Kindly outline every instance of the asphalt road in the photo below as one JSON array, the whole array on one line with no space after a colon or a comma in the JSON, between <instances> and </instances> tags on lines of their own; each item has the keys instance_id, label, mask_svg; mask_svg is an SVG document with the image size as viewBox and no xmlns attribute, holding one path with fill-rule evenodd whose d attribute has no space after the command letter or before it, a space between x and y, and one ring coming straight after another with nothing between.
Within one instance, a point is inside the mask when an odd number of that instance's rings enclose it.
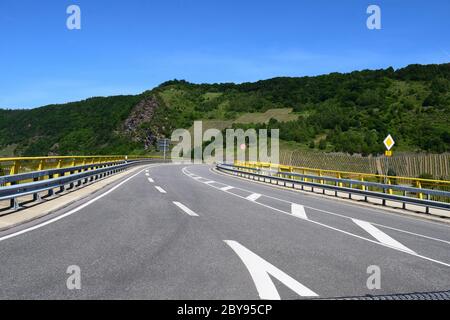
<instances>
[{"instance_id":1,"label":"asphalt road","mask_svg":"<svg viewBox=\"0 0 450 320\"><path fill-rule=\"evenodd\" d=\"M444 291L450 289L450 225L391 213L380 209L273 187L214 172L206 165L151 165L146 169L117 182L104 191L44 218L0 234L0 299L283 299L320 298ZM79 267L81 289L68 289L67 282L73 283L78 273L66 273L70 265Z\"/></svg>"}]
</instances>

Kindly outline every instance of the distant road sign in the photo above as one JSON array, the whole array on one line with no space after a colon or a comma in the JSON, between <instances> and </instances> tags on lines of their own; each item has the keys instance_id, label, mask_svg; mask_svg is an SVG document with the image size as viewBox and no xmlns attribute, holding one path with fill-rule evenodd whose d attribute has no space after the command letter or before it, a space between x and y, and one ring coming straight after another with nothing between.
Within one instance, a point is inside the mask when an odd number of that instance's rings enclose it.
<instances>
[{"instance_id":1,"label":"distant road sign","mask_svg":"<svg viewBox=\"0 0 450 320\"><path fill-rule=\"evenodd\" d=\"M166 152L169 151L170 147L170 144L171 140L169 139L161 139L157 141L158 148L159 150L164 152L164 159L166 159Z\"/></svg>"},{"instance_id":2,"label":"distant road sign","mask_svg":"<svg viewBox=\"0 0 450 320\"><path fill-rule=\"evenodd\" d=\"M164 148L168 148L170 145L170 140L168 139L159 139L157 143L159 147Z\"/></svg>"},{"instance_id":3,"label":"distant road sign","mask_svg":"<svg viewBox=\"0 0 450 320\"><path fill-rule=\"evenodd\" d=\"M384 142L383 142L388 152L389 151L390 151L395 144L395 142L391 135L390 134L385 138Z\"/></svg>"}]
</instances>

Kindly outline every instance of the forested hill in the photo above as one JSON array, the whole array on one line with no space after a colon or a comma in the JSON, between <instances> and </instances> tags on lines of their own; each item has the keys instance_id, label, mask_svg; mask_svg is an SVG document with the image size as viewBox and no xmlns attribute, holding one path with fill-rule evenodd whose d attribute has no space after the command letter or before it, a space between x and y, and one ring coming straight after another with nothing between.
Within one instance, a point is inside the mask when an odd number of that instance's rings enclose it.
<instances>
[{"instance_id":1,"label":"forested hill","mask_svg":"<svg viewBox=\"0 0 450 320\"><path fill-rule=\"evenodd\" d=\"M27 110L0 110L0 155L92 154L127 154L151 151L156 138L170 135L175 128L190 128L195 120L205 120L205 124L223 129L229 127L280 128L281 139L296 147L367 154L375 154L383 152L382 141L389 132L395 137L397 151L426 151L440 153L450 151L450 63L438 65L411 65L403 69L365 70L345 74L335 73L321 76L293 78L282 77L250 83L236 84L193 84L183 81L169 81L152 90L133 96L121 96L93 98L82 101Z\"/></svg>"}]
</instances>

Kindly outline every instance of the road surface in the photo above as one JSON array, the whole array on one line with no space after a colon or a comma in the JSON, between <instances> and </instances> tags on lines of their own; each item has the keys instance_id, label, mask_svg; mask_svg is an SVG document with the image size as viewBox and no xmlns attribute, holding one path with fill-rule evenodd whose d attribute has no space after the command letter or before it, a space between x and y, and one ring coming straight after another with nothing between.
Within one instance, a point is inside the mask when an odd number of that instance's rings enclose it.
<instances>
[{"instance_id":1,"label":"road surface","mask_svg":"<svg viewBox=\"0 0 450 320\"><path fill-rule=\"evenodd\" d=\"M0 234L0 299L292 299L327 298L372 295L405 294L423 292L445 291L450 289L450 225L391 213L378 208L277 188L215 172L208 165L157 165L153 164L115 183L103 191L46 217ZM68 282L74 284L75 275L81 289L68 289ZM79 273L73 273L69 266L79 267Z\"/></svg>"}]
</instances>

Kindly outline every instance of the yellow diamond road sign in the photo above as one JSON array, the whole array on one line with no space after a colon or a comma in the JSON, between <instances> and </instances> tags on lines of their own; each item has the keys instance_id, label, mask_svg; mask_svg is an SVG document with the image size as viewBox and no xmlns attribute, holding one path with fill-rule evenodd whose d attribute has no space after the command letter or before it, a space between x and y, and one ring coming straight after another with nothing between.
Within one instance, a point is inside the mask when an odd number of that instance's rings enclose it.
<instances>
[{"instance_id":1,"label":"yellow diamond road sign","mask_svg":"<svg viewBox=\"0 0 450 320\"><path fill-rule=\"evenodd\" d=\"M384 141L384 145L385 145L387 150L390 151L393 146L394 146L395 142L391 135L389 134Z\"/></svg>"}]
</instances>

